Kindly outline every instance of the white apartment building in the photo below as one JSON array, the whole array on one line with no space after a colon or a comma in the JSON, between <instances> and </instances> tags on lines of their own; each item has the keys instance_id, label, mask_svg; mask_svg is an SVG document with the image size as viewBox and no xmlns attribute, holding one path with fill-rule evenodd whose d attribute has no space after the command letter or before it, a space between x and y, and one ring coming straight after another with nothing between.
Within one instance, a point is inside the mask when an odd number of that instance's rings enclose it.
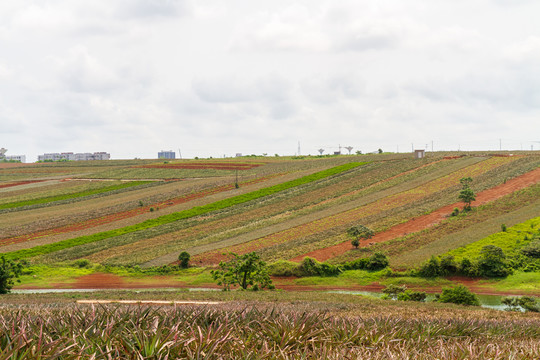
<instances>
[{"instance_id":1,"label":"white apartment building","mask_svg":"<svg viewBox=\"0 0 540 360\"><path fill-rule=\"evenodd\" d=\"M110 160L110 154L105 152L83 153L63 152L65 153L46 153L42 155L38 155L38 161L59 161L63 160L72 161L78 161L101 160Z\"/></svg>"}]
</instances>

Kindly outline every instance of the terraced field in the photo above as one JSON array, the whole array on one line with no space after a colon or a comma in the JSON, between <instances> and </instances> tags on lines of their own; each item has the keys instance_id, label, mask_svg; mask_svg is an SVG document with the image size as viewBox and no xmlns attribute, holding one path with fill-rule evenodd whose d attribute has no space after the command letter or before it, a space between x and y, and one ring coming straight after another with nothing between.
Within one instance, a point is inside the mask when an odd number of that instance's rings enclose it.
<instances>
[{"instance_id":1,"label":"terraced field","mask_svg":"<svg viewBox=\"0 0 540 360\"><path fill-rule=\"evenodd\" d=\"M101 264L154 266L174 263L179 252L188 250L195 265L214 265L226 258L229 252L242 253L257 251L267 260L290 259L298 261L307 255L336 262L362 257L379 248L395 257L395 266L409 266L432 254L448 251L464 241L458 234L473 226L479 228L478 237L491 230L487 216L505 216L520 221L536 211L539 203L540 156L531 152L507 157L488 153L459 154L433 153L421 160L412 159L411 154L391 154L329 157L281 158L256 158L159 162L147 160L22 165L0 168L0 251L10 258L26 258L35 263L59 263L83 258ZM473 189L478 195L478 211L457 225L445 219L456 203L460 187L459 180L464 177L473 177ZM364 251L351 249L346 229L359 222L376 230L375 238L361 245L369 247ZM443 241L444 247L434 246ZM239 188L234 187L238 178Z\"/></svg>"}]
</instances>

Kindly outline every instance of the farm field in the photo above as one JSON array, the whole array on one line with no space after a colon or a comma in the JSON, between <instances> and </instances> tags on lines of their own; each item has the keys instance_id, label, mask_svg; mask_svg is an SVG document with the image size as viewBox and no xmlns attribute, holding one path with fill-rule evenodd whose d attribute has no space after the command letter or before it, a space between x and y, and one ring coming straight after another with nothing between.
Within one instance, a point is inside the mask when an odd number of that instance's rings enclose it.
<instances>
[{"instance_id":1,"label":"farm field","mask_svg":"<svg viewBox=\"0 0 540 360\"><path fill-rule=\"evenodd\" d=\"M39 272L49 267L71 267L74 262L84 260L92 264L92 272L106 272L123 267L151 268L175 264L179 253L186 250L191 256L191 265L208 269L229 258L229 252L244 254L255 251L267 262L286 260L301 262L305 256L337 264L369 256L377 251L387 254L394 269L405 270L413 268L433 255L437 256L495 233L503 222L510 227L536 217L540 208L540 156L534 153L503 154L484 153L433 153L418 161L409 154L393 154L316 157L261 157L233 159L174 160L170 161L132 160L75 164L69 163L51 163L3 167L0 171L0 216L0 252L10 259L26 259ZM472 177L471 188L478 194L472 212L449 218L454 207L462 207L457 198L461 187L460 178ZM359 249L353 249L346 229L359 223L375 230L375 238L362 242ZM347 288L355 283L334 279ZM204 283L210 283L207 274Z\"/></svg>"},{"instance_id":2,"label":"farm field","mask_svg":"<svg viewBox=\"0 0 540 360\"><path fill-rule=\"evenodd\" d=\"M280 359L302 358L315 359L369 358L374 359L403 358L404 353L417 359L509 359L535 359L540 355L539 340L540 317L536 314L467 308L462 306L429 303L425 304L386 301L354 295L314 292L226 292L191 293L187 292L115 292L96 293L9 295L0 307L0 339L3 343L1 357L8 358L23 354L35 358L56 355L64 359L113 357L127 359L136 355L142 358L160 358L169 357L214 359L231 358L257 358ZM91 304L92 301L114 300L127 298L140 302L140 304Z\"/></svg>"}]
</instances>

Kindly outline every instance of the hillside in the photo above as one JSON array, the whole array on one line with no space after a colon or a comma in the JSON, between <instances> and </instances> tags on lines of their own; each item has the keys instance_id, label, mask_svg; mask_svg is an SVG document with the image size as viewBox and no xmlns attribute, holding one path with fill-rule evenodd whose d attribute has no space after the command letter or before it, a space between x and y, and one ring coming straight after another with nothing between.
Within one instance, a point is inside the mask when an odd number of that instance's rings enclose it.
<instances>
[{"instance_id":1,"label":"hillside","mask_svg":"<svg viewBox=\"0 0 540 360\"><path fill-rule=\"evenodd\" d=\"M227 252L244 253L256 251L266 260L292 259L299 262L305 255L332 262L339 262L367 256L377 249L390 255L392 267L406 268L499 231L501 223L511 226L540 215L540 155L533 153L506 154L490 153L431 153L424 159L416 160L409 154L392 154L322 157L249 157L238 159L179 160L167 162L146 160L25 164L0 167L0 251L10 258L25 258L35 264L52 264L84 259L106 265L138 265L144 267L174 263L180 251L190 252L194 265L213 265L224 259ZM477 194L474 210L466 216L447 217L458 204L459 180L464 177L472 177L472 188ZM375 230L375 238L362 243L359 249L353 249L345 230L356 224L363 224Z\"/></svg>"}]
</instances>

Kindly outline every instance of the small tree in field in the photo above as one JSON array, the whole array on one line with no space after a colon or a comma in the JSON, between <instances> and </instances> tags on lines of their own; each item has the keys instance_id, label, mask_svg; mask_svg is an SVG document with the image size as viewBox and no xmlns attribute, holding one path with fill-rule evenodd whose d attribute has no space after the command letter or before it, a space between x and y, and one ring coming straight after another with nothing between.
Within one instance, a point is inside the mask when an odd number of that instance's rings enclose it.
<instances>
[{"instance_id":1,"label":"small tree in field","mask_svg":"<svg viewBox=\"0 0 540 360\"><path fill-rule=\"evenodd\" d=\"M190 255L188 252L184 251L180 253L178 258L179 262L179 266L182 268L188 268L189 265Z\"/></svg>"},{"instance_id":2,"label":"small tree in field","mask_svg":"<svg viewBox=\"0 0 540 360\"><path fill-rule=\"evenodd\" d=\"M371 229L363 225L357 225L348 229L347 232L348 235L354 237L354 238L351 242L352 245L356 248L358 248L360 239L369 239L374 236L374 231Z\"/></svg>"},{"instance_id":3,"label":"small tree in field","mask_svg":"<svg viewBox=\"0 0 540 360\"><path fill-rule=\"evenodd\" d=\"M246 290L251 286L253 291L266 288L273 289L274 287L268 273L266 263L260 259L259 255L254 252L243 255L238 255L232 252L233 259L227 262L222 261L219 265L220 269L211 271L213 279L217 281L217 284L223 286L223 290L228 291L231 286L237 285Z\"/></svg>"},{"instance_id":4,"label":"small tree in field","mask_svg":"<svg viewBox=\"0 0 540 360\"><path fill-rule=\"evenodd\" d=\"M14 284L14 280L21 281L17 279L21 275L24 264L20 262L11 260L7 260L3 255L0 259L0 294L5 294L9 293Z\"/></svg>"},{"instance_id":5,"label":"small tree in field","mask_svg":"<svg viewBox=\"0 0 540 360\"><path fill-rule=\"evenodd\" d=\"M471 177L468 177L460 179L460 183L462 184L462 189L458 197L461 201L465 204L463 210L467 211L471 209L471 205L472 201L475 201L475 194L471 188L470 187L471 182L472 184L472 179Z\"/></svg>"}]
</instances>

